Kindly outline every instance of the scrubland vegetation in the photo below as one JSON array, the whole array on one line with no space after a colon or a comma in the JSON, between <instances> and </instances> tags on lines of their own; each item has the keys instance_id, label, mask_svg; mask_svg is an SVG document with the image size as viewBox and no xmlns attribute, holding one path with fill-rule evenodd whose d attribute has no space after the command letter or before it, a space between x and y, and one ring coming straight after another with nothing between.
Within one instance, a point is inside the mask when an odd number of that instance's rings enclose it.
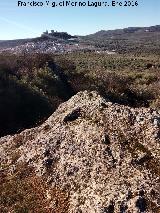
<instances>
[{"instance_id":1,"label":"scrubland vegetation","mask_svg":"<svg viewBox=\"0 0 160 213\"><path fill-rule=\"evenodd\" d=\"M40 124L52 114L60 104L68 99L79 91L88 90L96 90L106 99L116 103L127 105L134 107L152 107L160 110L160 59L158 55L138 55L140 56L122 54L108 55L104 53L81 52L76 53L51 55L43 54L18 55L6 54L0 54L0 136L17 133L27 128L33 127ZM18 163L18 166L12 174L7 172L6 165L2 165L1 180L1 192L0 211L4 213L11 212L38 212L46 212L67 213L69 207L68 194L55 187L49 191L49 195L47 195L48 189L45 178L37 177L33 168L25 164ZM17 139L17 142L11 153L12 158L10 166L15 163L20 156L16 150L21 144L21 139ZM138 143L134 144L130 143L126 145L130 152L134 155L137 150L141 150L145 151L143 146ZM149 163L145 165L154 173L158 174L158 163L149 158ZM50 203L54 205L50 209ZM152 209L156 208L153 203Z\"/></svg>"},{"instance_id":2,"label":"scrubland vegetation","mask_svg":"<svg viewBox=\"0 0 160 213\"><path fill-rule=\"evenodd\" d=\"M160 78L160 58L157 56L144 56L122 55L107 55L104 53L86 53L81 52L61 55L46 55L42 54L22 55L1 54L0 59L0 135L12 134L25 128L29 128L39 124L52 114L58 106L61 103L67 100L73 95L82 90L98 90L100 94L111 101L116 102L134 107L142 107L140 106L159 108L160 106L160 86L159 82Z\"/></svg>"}]
</instances>

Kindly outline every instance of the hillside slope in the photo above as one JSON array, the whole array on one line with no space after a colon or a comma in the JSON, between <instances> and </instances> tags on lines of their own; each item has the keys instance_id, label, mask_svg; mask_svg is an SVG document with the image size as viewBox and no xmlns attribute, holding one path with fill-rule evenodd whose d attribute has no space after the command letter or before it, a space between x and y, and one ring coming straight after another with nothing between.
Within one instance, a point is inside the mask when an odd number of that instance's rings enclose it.
<instances>
[{"instance_id":1,"label":"hillside slope","mask_svg":"<svg viewBox=\"0 0 160 213\"><path fill-rule=\"evenodd\" d=\"M160 55L160 24L155 26L145 27L130 27L122 29L108 30L102 30L93 34L85 36L72 36L67 33L59 32L43 33L40 37L27 39L23 39L0 41L0 51L10 51L15 53L28 52L55 52L55 50L60 53L80 50L93 51L106 50L115 51L118 53L125 53L156 54Z\"/></svg>"},{"instance_id":2,"label":"hillside slope","mask_svg":"<svg viewBox=\"0 0 160 213\"><path fill-rule=\"evenodd\" d=\"M121 29L111 30L105 31L107 30L102 30L93 34L82 37L83 41L90 42L88 43L94 44L98 47L105 48L112 50L114 49L115 50L121 53L126 53L126 52L130 53L135 52L142 53L156 53L156 54L160 52L160 25L155 25L157 26L145 27L132 27Z\"/></svg>"},{"instance_id":3,"label":"hillside slope","mask_svg":"<svg viewBox=\"0 0 160 213\"><path fill-rule=\"evenodd\" d=\"M155 110L144 108L135 109L125 106L111 103L106 101L95 92L89 92L85 91L79 93L66 102L60 105L56 111L43 125L23 132L14 136L7 136L0 139L1 149L1 163L2 167L1 174L1 212L47 212L98 213L113 212L117 213L122 212L135 212L158 213L160 205L159 183L160 169L159 165L160 155L160 114Z\"/></svg>"},{"instance_id":4,"label":"hillside slope","mask_svg":"<svg viewBox=\"0 0 160 213\"><path fill-rule=\"evenodd\" d=\"M118 38L132 37L136 36L140 38L141 37L145 37L150 36L155 34L160 35L160 25L155 25L157 26L145 27L130 27L122 29L110 30L106 31L108 30L102 30L93 34L87 36L94 38L95 37L103 38L101 37L107 38L111 38L109 37L114 36Z\"/></svg>"}]
</instances>

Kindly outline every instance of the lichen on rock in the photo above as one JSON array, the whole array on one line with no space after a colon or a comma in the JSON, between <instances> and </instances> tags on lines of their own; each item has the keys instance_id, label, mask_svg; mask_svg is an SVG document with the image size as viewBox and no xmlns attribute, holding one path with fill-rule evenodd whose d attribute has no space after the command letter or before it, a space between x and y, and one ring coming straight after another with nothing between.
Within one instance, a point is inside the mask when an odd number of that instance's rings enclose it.
<instances>
[{"instance_id":1,"label":"lichen on rock","mask_svg":"<svg viewBox=\"0 0 160 213\"><path fill-rule=\"evenodd\" d=\"M85 91L79 93L66 102L60 105L56 111L45 123L38 127L28 130L14 136L7 136L0 139L1 147L1 161L2 165L7 165L5 171L14 173L14 168L20 163L24 162L33 167L36 175L44 179L48 185L49 190L56 188L69 194L69 206L67 211L72 213L83 212L81 213L124 212L128 213L133 212L158 213L160 205L160 196L159 192L160 186L160 168L159 164L160 156L160 128L159 124L160 114L155 110L151 110L148 108L133 108L109 102L103 98L96 92L89 92ZM54 198L49 195L50 207L54 209L53 202ZM18 153L13 163L12 159L15 152Z\"/></svg>"}]
</instances>

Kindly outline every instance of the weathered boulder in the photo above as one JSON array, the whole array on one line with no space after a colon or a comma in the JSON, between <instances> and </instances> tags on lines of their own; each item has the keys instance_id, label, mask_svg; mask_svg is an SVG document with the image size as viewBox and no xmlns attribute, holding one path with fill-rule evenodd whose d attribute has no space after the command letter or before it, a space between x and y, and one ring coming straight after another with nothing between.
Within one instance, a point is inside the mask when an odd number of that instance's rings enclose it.
<instances>
[{"instance_id":1,"label":"weathered boulder","mask_svg":"<svg viewBox=\"0 0 160 213\"><path fill-rule=\"evenodd\" d=\"M34 168L37 175L42 177L48 185L47 196L50 200L50 206L54 208L50 191L55 187L68 193L69 197L69 205L68 212L77 213L99 213L140 212L159 212L160 200L160 183L159 179L160 175L160 168L159 164L160 156L160 127L159 122L160 118L160 114L155 110L147 108L138 108L134 109L126 106L111 103L106 101L96 92L89 92L85 91L79 93L66 102L60 105L54 114L42 125L36 128L26 130L19 134L12 136L7 136L0 139L1 149L1 164L8 164L7 171L13 174L17 165L22 162L26 162L30 166ZM13 160L12 153L18 153L18 157Z\"/></svg>"}]
</instances>

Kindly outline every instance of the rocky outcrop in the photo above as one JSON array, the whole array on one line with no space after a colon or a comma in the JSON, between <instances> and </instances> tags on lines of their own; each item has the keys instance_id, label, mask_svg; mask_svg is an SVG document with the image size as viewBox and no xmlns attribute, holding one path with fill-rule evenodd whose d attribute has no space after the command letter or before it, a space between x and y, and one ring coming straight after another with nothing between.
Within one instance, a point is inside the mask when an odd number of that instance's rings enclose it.
<instances>
[{"instance_id":1,"label":"rocky outcrop","mask_svg":"<svg viewBox=\"0 0 160 213\"><path fill-rule=\"evenodd\" d=\"M146 213L159 212L160 202L159 186L160 169L159 165L160 155L160 115L157 111L147 108L142 108L134 109L129 107L111 103L106 101L95 92L89 92L85 91L79 93L66 102L60 105L54 114L42 125L33 129L26 130L17 135L4 137L0 139L1 147L1 162L4 170L13 175L17 165L23 162L34 168L36 175L42 177L45 181L49 188L46 193L50 202L50 206L53 210L55 204L52 199L51 192L55 187L67 193L69 197L69 203L68 212L77 213L101 213L146 212ZM15 157L13 161L13 153Z\"/></svg>"}]
</instances>

